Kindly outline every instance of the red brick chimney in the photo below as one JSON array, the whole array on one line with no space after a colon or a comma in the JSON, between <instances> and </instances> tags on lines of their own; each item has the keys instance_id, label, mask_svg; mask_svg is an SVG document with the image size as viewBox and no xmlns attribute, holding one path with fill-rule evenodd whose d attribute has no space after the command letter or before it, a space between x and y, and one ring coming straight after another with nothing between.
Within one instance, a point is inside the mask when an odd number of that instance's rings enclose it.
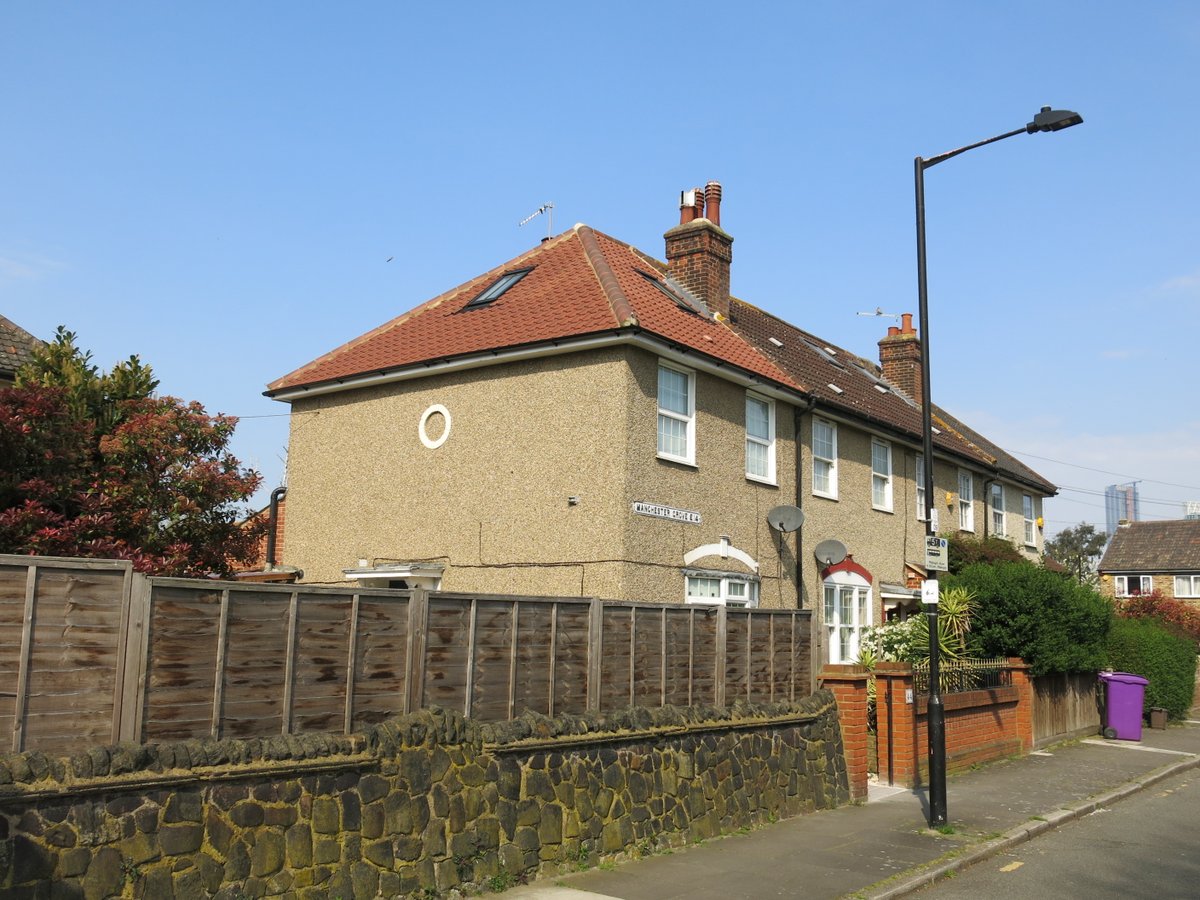
<instances>
[{"instance_id":1,"label":"red brick chimney","mask_svg":"<svg viewBox=\"0 0 1200 900\"><path fill-rule=\"evenodd\" d=\"M902 317L902 325L889 327L887 336L879 341L880 361L884 377L895 386L906 393L911 399L920 405L922 398L922 359L919 335L913 327L911 313L904 313Z\"/></svg>"},{"instance_id":2,"label":"red brick chimney","mask_svg":"<svg viewBox=\"0 0 1200 900\"><path fill-rule=\"evenodd\" d=\"M671 276L705 303L711 311L728 319L730 312L730 273L732 237L720 228L721 185L714 181L704 187L681 192L680 209L680 224L665 233L666 256Z\"/></svg>"}]
</instances>

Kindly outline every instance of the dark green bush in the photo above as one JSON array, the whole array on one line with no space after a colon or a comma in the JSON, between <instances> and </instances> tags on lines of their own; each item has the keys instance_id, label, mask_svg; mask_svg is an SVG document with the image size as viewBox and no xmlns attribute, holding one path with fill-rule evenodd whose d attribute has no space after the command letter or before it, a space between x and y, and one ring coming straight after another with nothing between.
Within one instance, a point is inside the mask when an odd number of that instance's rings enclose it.
<instances>
[{"instance_id":1,"label":"dark green bush","mask_svg":"<svg viewBox=\"0 0 1200 900\"><path fill-rule=\"evenodd\" d=\"M1151 707L1164 707L1171 718L1183 718L1191 706L1195 684L1197 658L1196 643L1154 619L1117 617L1112 623L1107 640L1108 664L1114 670L1140 675L1150 680L1145 691L1144 712Z\"/></svg>"},{"instance_id":2,"label":"dark green bush","mask_svg":"<svg viewBox=\"0 0 1200 900\"><path fill-rule=\"evenodd\" d=\"M993 564L980 563L966 567L958 575L945 578L947 586L962 586L972 591L976 598L971 630L972 640L984 656L1018 656L1030 664L1032 674L1096 672L1106 664L1105 643L1113 613L1111 603L1089 588L1025 561Z\"/></svg>"}]
</instances>

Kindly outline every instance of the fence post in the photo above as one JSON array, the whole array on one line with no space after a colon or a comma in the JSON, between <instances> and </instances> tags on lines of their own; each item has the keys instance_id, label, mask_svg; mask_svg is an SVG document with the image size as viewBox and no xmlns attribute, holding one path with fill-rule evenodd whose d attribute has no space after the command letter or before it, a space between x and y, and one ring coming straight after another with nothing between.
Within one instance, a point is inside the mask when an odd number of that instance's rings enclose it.
<instances>
[{"instance_id":1,"label":"fence post","mask_svg":"<svg viewBox=\"0 0 1200 900\"><path fill-rule=\"evenodd\" d=\"M1017 736L1021 739L1022 752L1030 752L1034 747L1034 728L1033 719L1034 691L1028 665L1023 659L1013 657L1007 660L1011 675L1011 682L1018 692L1018 700L1016 714Z\"/></svg>"},{"instance_id":2,"label":"fence post","mask_svg":"<svg viewBox=\"0 0 1200 900\"><path fill-rule=\"evenodd\" d=\"M727 622L726 607L722 605L716 607L717 616L714 661L715 668L714 680L715 707L724 709L726 698L726 674L728 669L727 650Z\"/></svg>"},{"instance_id":3,"label":"fence post","mask_svg":"<svg viewBox=\"0 0 1200 900\"><path fill-rule=\"evenodd\" d=\"M603 602L597 598L592 598L589 607L589 629L587 667L587 691L586 710L593 713L600 711L603 641Z\"/></svg>"},{"instance_id":4,"label":"fence post","mask_svg":"<svg viewBox=\"0 0 1200 900\"><path fill-rule=\"evenodd\" d=\"M423 690L427 645L426 632L428 620L428 590L418 587L413 589L409 601L408 616L406 694L404 701L404 713L408 714L420 709L423 701Z\"/></svg>"},{"instance_id":5,"label":"fence post","mask_svg":"<svg viewBox=\"0 0 1200 900\"><path fill-rule=\"evenodd\" d=\"M121 665L117 675L117 701L120 706L119 722L113 740L141 742L142 738L142 721L145 691L145 675L147 667L149 620L151 593L149 578L141 574L131 572L124 590L124 612L122 624L123 643L120 657Z\"/></svg>"},{"instance_id":6,"label":"fence post","mask_svg":"<svg viewBox=\"0 0 1200 900\"><path fill-rule=\"evenodd\" d=\"M864 667L856 665L826 665L821 672L821 685L832 693L837 703L852 802L867 798L868 764L867 732L868 728L868 685L871 675Z\"/></svg>"}]
</instances>

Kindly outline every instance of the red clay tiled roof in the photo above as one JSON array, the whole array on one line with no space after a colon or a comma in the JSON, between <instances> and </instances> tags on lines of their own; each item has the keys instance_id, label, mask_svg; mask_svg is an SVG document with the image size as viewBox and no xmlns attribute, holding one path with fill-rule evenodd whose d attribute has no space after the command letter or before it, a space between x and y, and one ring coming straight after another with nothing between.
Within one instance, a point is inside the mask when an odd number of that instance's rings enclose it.
<instances>
[{"instance_id":1,"label":"red clay tiled roof","mask_svg":"<svg viewBox=\"0 0 1200 900\"><path fill-rule=\"evenodd\" d=\"M729 321L716 318L689 295L682 304L655 287L641 272L664 279L665 264L612 237L580 225L402 315L269 384L267 395L339 382L352 386L355 381L416 365L609 333L644 333L764 379L780 387L812 396L822 406L874 422L882 428L918 439L922 431L919 406L883 378L879 367L739 300L731 299ZM1056 494L1055 486L957 420L934 407L935 443L939 448L1023 482L1046 494ZM524 268L532 270L491 304L470 309L463 308L505 272Z\"/></svg>"},{"instance_id":2,"label":"red clay tiled roof","mask_svg":"<svg viewBox=\"0 0 1200 900\"><path fill-rule=\"evenodd\" d=\"M794 389L792 379L722 322L683 309L638 274L639 270L659 275L662 265L625 244L585 226L579 226L363 335L270 384L267 393L368 376L417 364L484 352L636 328ZM463 308L504 272L529 267L533 270L492 303L472 309Z\"/></svg>"},{"instance_id":3,"label":"red clay tiled roof","mask_svg":"<svg viewBox=\"0 0 1200 900\"><path fill-rule=\"evenodd\" d=\"M1169 520L1165 521L1133 522L1120 526L1112 538L1099 565L1100 572L1183 573L1200 572L1200 520Z\"/></svg>"}]
</instances>

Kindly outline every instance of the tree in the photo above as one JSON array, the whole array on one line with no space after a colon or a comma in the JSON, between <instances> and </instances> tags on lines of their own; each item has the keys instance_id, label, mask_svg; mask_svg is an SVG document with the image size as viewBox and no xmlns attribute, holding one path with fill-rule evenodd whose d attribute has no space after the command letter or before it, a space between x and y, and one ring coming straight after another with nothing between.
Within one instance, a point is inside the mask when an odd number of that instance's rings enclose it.
<instances>
[{"instance_id":1,"label":"tree","mask_svg":"<svg viewBox=\"0 0 1200 900\"><path fill-rule=\"evenodd\" d=\"M1092 524L1080 523L1078 527L1065 529L1045 544L1045 555L1054 559L1066 567L1068 571L1079 583L1094 585L1096 578L1096 564L1108 539L1104 532L1097 532Z\"/></svg>"},{"instance_id":2,"label":"tree","mask_svg":"<svg viewBox=\"0 0 1200 900\"><path fill-rule=\"evenodd\" d=\"M35 353L35 360L19 372L16 386L0 391L0 457L7 461L0 473L0 552L130 559L140 572L165 575L228 575L234 565L255 558L261 527L240 524L247 511L240 507L259 487L261 475L243 467L227 449L237 420L224 415L208 416L201 405L153 395L157 383L150 368L133 357L104 374L91 364L91 355L76 348L74 334L60 328L53 342Z\"/></svg>"}]
</instances>

